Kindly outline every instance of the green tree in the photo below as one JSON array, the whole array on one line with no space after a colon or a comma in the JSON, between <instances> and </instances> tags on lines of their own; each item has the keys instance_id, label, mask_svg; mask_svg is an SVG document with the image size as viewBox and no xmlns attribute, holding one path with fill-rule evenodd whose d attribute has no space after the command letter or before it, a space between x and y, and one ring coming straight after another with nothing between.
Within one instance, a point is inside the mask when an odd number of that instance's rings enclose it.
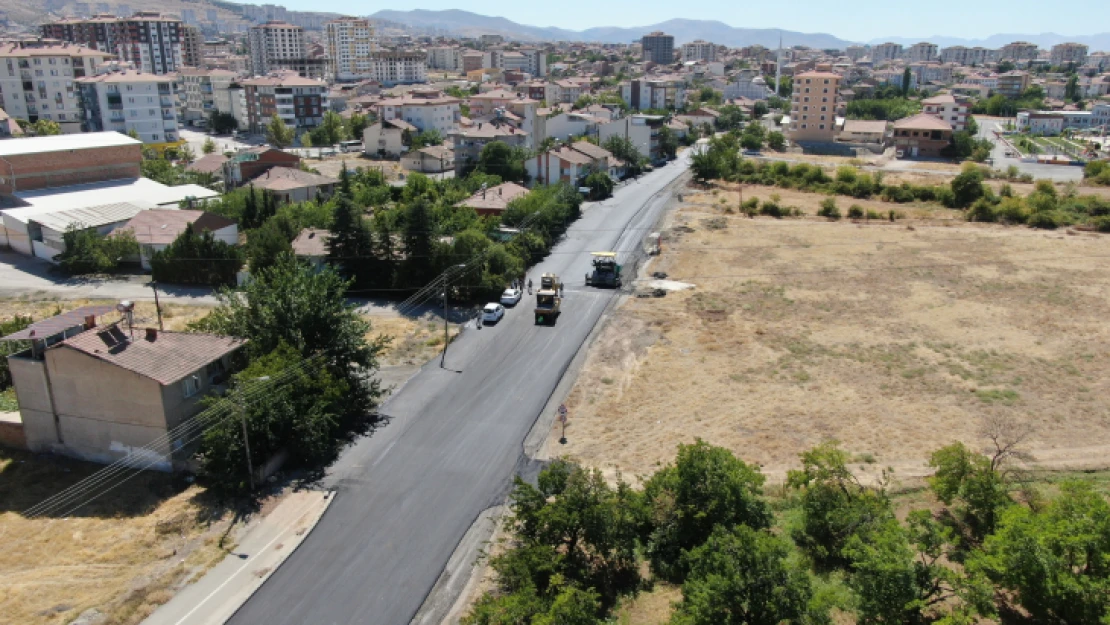
<instances>
[{"instance_id":1,"label":"green tree","mask_svg":"<svg viewBox=\"0 0 1110 625\"><path fill-rule=\"evenodd\" d=\"M785 146L785 137L783 133L778 131L771 131L767 137L767 144L771 149L781 151Z\"/></svg>"},{"instance_id":2,"label":"green tree","mask_svg":"<svg viewBox=\"0 0 1110 625\"><path fill-rule=\"evenodd\" d=\"M292 224L287 218L275 218L268 220L260 227L251 231L247 234L247 244L246 248L250 271L254 273L274 265L282 255L293 254L291 240L296 236Z\"/></svg>"},{"instance_id":3,"label":"green tree","mask_svg":"<svg viewBox=\"0 0 1110 625\"><path fill-rule=\"evenodd\" d=\"M757 100L753 106L753 118L758 120L763 118L763 116L767 115L769 111L769 107L766 101L762 100Z\"/></svg>"},{"instance_id":4,"label":"green tree","mask_svg":"<svg viewBox=\"0 0 1110 625\"><path fill-rule=\"evenodd\" d=\"M647 553L657 575L673 581L681 581L685 576L687 563L682 561L681 554L704 543L716 527L743 525L757 529L768 527L771 520L770 511L760 496L764 478L759 471L738 459L728 449L712 446L700 440L693 444L679 446L676 462L656 472L645 485L644 496L652 517L650 534L647 538Z\"/></svg>"},{"instance_id":5,"label":"green tree","mask_svg":"<svg viewBox=\"0 0 1110 625\"><path fill-rule=\"evenodd\" d=\"M719 115L716 120L716 125L719 130L731 130L740 128L743 118L743 109L735 105L725 105L718 109Z\"/></svg>"},{"instance_id":6,"label":"green tree","mask_svg":"<svg viewBox=\"0 0 1110 625\"><path fill-rule=\"evenodd\" d=\"M860 536L865 542L875 526L892 517L893 513L884 491L863 486L848 468L848 455L833 441L818 446L801 454L802 469L789 471L787 482L789 486L802 491L802 525L793 532L795 541L821 566L847 566L851 559L844 550L854 536Z\"/></svg>"},{"instance_id":7,"label":"green tree","mask_svg":"<svg viewBox=\"0 0 1110 625\"><path fill-rule=\"evenodd\" d=\"M61 135L61 127L57 122L47 119L40 119L32 125L33 133L38 136L42 136Z\"/></svg>"},{"instance_id":8,"label":"green tree","mask_svg":"<svg viewBox=\"0 0 1110 625\"><path fill-rule=\"evenodd\" d=\"M935 468L935 474L928 481L937 498L949 506L959 501L960 505L955 511L955 518L967 531L972 540L978 542L994 531L999 515L1012 503L1001 473L987 456L974 452L958 442L933 452L928 466Z\"/></svg>"},{"instance_id":9,"label":"green tree","mask_svg":"<svg viewBox=\"0 0 1110 625\"><path fill-rule=\"evenodd\" d=\"M370 121L369 116L354 111L346 121L347 135L353 140L362 140L365 128L369 125Z\"/></svg>"},{"instance_id":10,"label":"green tree","mask_svg":"<svg viewBox=\"0 0 1110 625\"><path fill-rule=\"evenodd\" d=\"M405 260L402 268L405 284L412 286L422 286L433 278L435 270L434 245L435 226L427 198L420 197L411 202L405 210L403 239L405 255Z\"/></svg>"},{"instance_id":11,"label":"green tree","mask_svg":"<svg viewBox=\"0 0 1110 625\"><path fill-rule=\"evenodd\" d=\"M675 132L667 126L663 126L658 133L658 139L659 149L664 158L669 159L675 158L679 144L679 139Z\"/></svg>"},{"instance_id":12,"label":"green tree","mask_svg":"<svg viewBox=\"0 0 1110 625\"><path fill-rule=\"evenodd\" d=\"M982 571L995 582L1015 593L1017 602L1039 623L1110 623L1110 506L1105 497L1083 482L1067 482L1061 486L1061 495L1039 511L1022 506L1010 506L1001 516L997 531L986 540L983 551L972 558L968 568Z\"/></svg>"},{"instance_id":13,"label":"green tree","mask_svg":"<svg viewBox=\"0 0 1110 625\"><path fill-rule=\"evenodd\" d=\"M216 151L217 145L211 137L207 137L204 142L202 146L202 152L206 155L211 154Z\"/></svg>"},{"instance_id":14,"label":"green tree","mask_svg":"<svg viewBox=\"0 0 1110 625\"><path fill-rule=\"evenodd\" d=\"M98 234L94 229L85 227L81 224L70 225L63 234L64 251L55 258L61 268L70 275L80 275L113 272L123 260L137 257L140 249L132 232L121 231L106 237Z\"/></svg>"},{"instance_id":15,"label":"green tree","mask_svg":"<svg viewBox=\"0 0 1110 625\"><path fill-rule=\"evenodd\" d=\"M677 604L671 623L675 625L777 625L781 623L813 623L828 622L827 615L808 613L812 592L808 575L788 565L789 549L781 539L744 525L717 527L705 543L683 555L690 573L682 588L683 600Z\"/></svg>"},{"instance_id":16,"label":"green tree","mask_svg":"<svg viewBox=\"0 0 1110 625\"><path fill-rule=\"evenodd\" d=\"M640 153L636 147L634 142L629 138L617 135L612 135L602 143L602 147L611 153L618 159L626 163L629 175L634 175L638 174L646 163L646 157Z\"/></svg>"},{"instance_id":17,"label":"green tree","mask_svg":"<svg viewBox=\"0 0 1110 625\"><path fill-rule=\"evenodd\" d=\"M1077 102L1081 99L1081 94L1078 82L1079 78L1077 74L1071 74L1068 78L1065 88L1065 98Z\"/></svg>"},{"instance_id":18,"label":"green tree","mask_svg":"<svg viewBox=\"0 0 1110 625\"><path fill-rule=\"evenodd\" d=\"M358 206L343 192L336 196L334 215L327 244L328 252L328 261L346 277L355 281L366 280L363 269L374 255L371 236L364 219L364 210Z\"/></svg>"},{"instance_id":19,"label":"green tree","mask_svg":"<svg viewBox=\"0 0 1110 625\"><path fill-rule=\"evenodd\" d=\"M284 342L294 349L305 359L322 353L332 376L347 383L348 391L345 396L345 416L361 419L366 416L381 394L378 381L373 377L379 355L387 340L381 337L368 341L371 330L370 323L357 314L355 307L347 303L345 295L350 283L329 267L318 271L288 255L282 255L274 265L257 272L243 290L222 289L215 295L221 304L193 327L199 330L248 339L248 350L255 358L272 352Z\"/></svg>"},{"instance_id":20,"label":"green tree","mask_svg":"<svg viewBox=\"0 0 1110 625\"><path fill-rule=\"evenodd\" d=\"M179 160L187 164L192 163L195 159L195 154L192 149L188 144L183 144L178 150L178 156Z\"/></svg>"},{"instance_id":21,"label":"green tree","mask_svg":"<svg viewBox=\"0 0 1110 625\"><path fill-rule=\"evenodd\" d=\"M344 140L347 136L347 129L343 119L339 114L333 111L326 111L320 124L311 131L311 140L314 145L327 147L335 145Z\"/></svg>"},{"instance_id":22,"label":"green tree","mask_svg":"<svg viewBox=\"0 0 1110 625\"><path fill-rule=\"evenodd\" d=\"M615 185L612 179L606 172L593 172L586 177L584 181L585 186L589 187L590 191L589 195L590 199L596 201L605 199L611 196Z\"/></svg>"},{"instance_id":23,"label":"green tree","mask_svg":"<svg viewBox=\"0 0 1110 625\"><path fill-rule=\"evenodd\" d=\"M739 172L740 160L739 152L740 146L734 135L730 134L719 137L712 137L704 147L698 146L694 148L691 163L691 168L697 181L701 184L705 184L712 180L726 180L731 179Z\"/></svg>"},{"instance_id":24,"label":"green tree","mask_svg":"<svg viewBox=\"0 0 1110 625\"><path fill-rule=\"evenodd\" d=\"M983 183L984 177L982 170L978 166L971 164L965 164L962 172L953 179L950 184L953 195L953 208L965 208L971 205L978 199L987 194Z\"/></svg>"},{"instance_id":25,"label":"green tree","mask_svg":"<svg viewBox=\"0 0 1110 625\"><path fill-rule=\"evenodd\" d=\"M759 135L745 132L745 133L741 135L740 144L745 150L760 150L763 144L763 140Z\"/></svg>"},{"instance_id":26,"label":"green tree","mask_svg":"<svg viewBox=\"0 0 1110 625\"><path fill-rule=\"evenodd\" d=\"M209 117L208 126L218 134L228 134L238 129L238 121L231 113L224 113L217 111L213 111Z\"/></svg>"},{"instance_id":27,"label":"green tree","mask_svg":"<svg viewBox=\"0 0 1110 625\"><path fill-rule=\"evenodd\" d=\"M295 137L295 130L286 125L280 116L276 115L272 116L270 123L266 127L265 134L268 142L274 147L278 149L283 149L291 145Z\"/></svg>"},{"instance_id":28,"label":"green tree","mask_svg":"<svg viewBox=\"0 0 1110 625\"><path fill-rule=\"evenodd\" d=\"M478 172L500 176L504 181L522 182L526 180L527 174L524 165L527 155L526 151L522 148L509 145L501 141L493 141L484 146L480 153L477 168Z\"/></svg>"},{"instance_id":29,"label":"green tree","mask_svg":"<svg viewBox=\"0 0 1110 625\"><path fill-rule=\"evenodd\" d=\"M163 283L180 284L231 285L236 284L236 276L244 261L243 251L239 248L214 238L210 231L196 232L190 222L180 235L168 246L163 250L155 251L150 260L154 279Z\"/></svg>"},{"instance_id":30,"label":"green tree","mask_svg":"<svg viewBox=\"0 0 1110 625\"><path fill-rule=\"evenodd\" d=\"M912 79L912 72L910 68L906 67L903 72L901 84L901 94L903 98L906 98L910 92Z\"/></svg>"},{"instance_id":31,"label":"green tree","mask_svg":"<svg viewBox=\"0 0 1110 625\"><path fill-rule=\"evenodd\" d=\"M419 149L424 147L441 145L443 142L443 137L437 130L432 129L427 131L419 133L413 137L410 143L411 149Z\"/></svg>"}]
</instances>

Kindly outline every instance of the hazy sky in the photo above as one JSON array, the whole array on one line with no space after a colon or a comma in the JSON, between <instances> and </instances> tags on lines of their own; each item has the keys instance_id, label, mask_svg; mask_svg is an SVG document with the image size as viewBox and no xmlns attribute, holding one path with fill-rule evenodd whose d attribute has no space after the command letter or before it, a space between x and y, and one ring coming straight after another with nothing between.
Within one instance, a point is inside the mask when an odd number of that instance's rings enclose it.
<instances>
[{"instance_id":1,"label":"hazy sky","mask_svg":"<svg viewBox=\"0 0 1110 625\"><path fill-rule=\"evenodd\" d=\"M1064 35L1087 35L1110 30L1110 2L1103 0L1082 0L1059 5L1031 0L933 0L929 2L909 2L905 0L848 0L844 2L825 0L794 0L790 2L757 2L749 3L715 0L684 2L657 0L527 0L520 2L485 0L417 0L413 3L359 3L341 0L284 0L288 9L327 11L368 15L382 9L461 9L487 15L504 17L523 24L580 30L595 26L642 26L674 18L715 19L737 27L780 28L805 32L826 32L846 39L863 41L888 36L921 37L940 35L978 39L997 33L1033 33L1054 32Z\"/></svg>"}]
</instances>

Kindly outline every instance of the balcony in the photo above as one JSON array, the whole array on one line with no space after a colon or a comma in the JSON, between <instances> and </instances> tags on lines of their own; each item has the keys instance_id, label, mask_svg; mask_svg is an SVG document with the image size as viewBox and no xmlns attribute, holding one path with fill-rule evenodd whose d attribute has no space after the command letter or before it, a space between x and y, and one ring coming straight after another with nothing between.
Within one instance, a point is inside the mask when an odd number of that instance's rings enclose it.
<instances>
[{"instance_id":1,"label":"balcony","mask_svg":"<svg viewBox=\"0 0 1110 625\"><path fill-rule=\"evenodd\" d=\"M171 107L175 105L173 99L166 97L162 97L160 100L161 106L166 107Z\"/></svg>"}]
</instances>

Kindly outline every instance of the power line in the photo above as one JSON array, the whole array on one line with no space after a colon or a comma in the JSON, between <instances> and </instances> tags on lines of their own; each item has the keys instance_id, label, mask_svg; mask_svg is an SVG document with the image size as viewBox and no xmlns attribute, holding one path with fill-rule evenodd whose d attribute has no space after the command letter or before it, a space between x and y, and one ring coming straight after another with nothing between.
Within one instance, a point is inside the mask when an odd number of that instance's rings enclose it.
<instances>
[{"instance_id":1,"label":"power line","mask_svg":"<svg viewBox=\"0 0 1110 625\"><path fill-rule=\"evenodd\" d=\"M251 380L235 391L236 397L234 401L228 397L218 404L196 415L185 423L168 431L142 447L90 476L24 511L24 517L33 518L51 514L74 503L94 490L100 490L70 509L68 514L125 482L144 470L164 461L166 457L157 449L169 445L172 441L189 437L178 448L183 448L203 435L206 430L237 415L239 408L233 401L243 402L255 399L273 386L287 382L295 375L306 370L323 356L318 354L289 367L267 380ZM131 470L136 472L115 483L111 482ZM134 458L148 456L148 460L139 462L140 466L136 466Z\"/></svg>"}]
</instances>

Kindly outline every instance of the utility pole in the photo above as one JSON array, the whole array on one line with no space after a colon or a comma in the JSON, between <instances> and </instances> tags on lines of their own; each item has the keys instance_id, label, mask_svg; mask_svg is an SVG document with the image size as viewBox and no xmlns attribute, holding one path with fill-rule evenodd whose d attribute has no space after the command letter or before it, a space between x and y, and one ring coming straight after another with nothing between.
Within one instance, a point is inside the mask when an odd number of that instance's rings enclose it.
<instances>
[{"instance_id":1,"label":"utility pole","mask_svg":"<svg viewBox=\"0 0 1110 625\"><path fill-rule=\"evenodd\" d=\"M159 296L157 289L157 285L156 281L152 279L150 285L154 293L157 316L158 321L159 331L160 332L164 331L162 315L162 312L160 307Z\"/></svg>"},{"instance_id":2,"label":"utility pole","mask_svg":"<svg viewBox=\"0 0 1110 625\"><path fill-rule=\"evenodd\" d=\"M253 471L253 467L249 443L246 415L246 405L240 390L239 404L244 443L248 470L248 476L251 493L255 490Z\"/></svg>"},{"instance_id":3,"label":"utility pole","mask_svg":"<svg viewBox=\"0 0 1110 625\"><path fill-rule=\"evenodd\" d=\"M447 288L448 288L446 276L444 276L443 279L442 305L443 309L444 329L444 347L441 354L441 368L445 368L445 358L449 342L449 337L447 305Z\"/></svg>"}]
</instances>

